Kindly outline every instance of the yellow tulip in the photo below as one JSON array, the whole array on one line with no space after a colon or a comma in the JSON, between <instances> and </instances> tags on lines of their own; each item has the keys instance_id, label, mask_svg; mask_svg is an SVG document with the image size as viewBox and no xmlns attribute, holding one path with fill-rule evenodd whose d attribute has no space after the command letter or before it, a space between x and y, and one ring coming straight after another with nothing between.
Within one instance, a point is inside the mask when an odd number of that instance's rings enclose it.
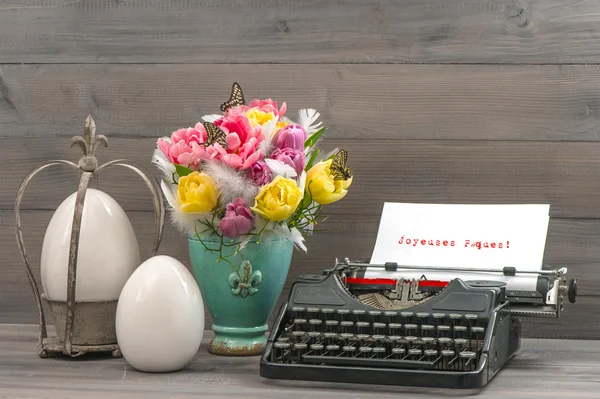
<instances>
[{"instance_id":1,"label":"yellow tulip","mask_svg":"<svg viewBox=\"0 0 600 399\"><path fill-rule=\"evenodd\" d=\"M292 215L298 206L303 196L302 192L299 188L294 180L288 179L281 176L276 176L272 182L264 186L256 197L254 207L249 208L269 221L284 221Z\"/></svg>"},{"instance_id":2,"label":"yellow tulip","mask_svg":"<svg viewBox=\"0 0 600 399\"><path fill-rule=\"evenodd\" d=\"M215 183L210 176L202 172L195 171L185 176L181 177L178 184L178 196L180 204L180 211L187 213L207 213L213 210L217 204L218 199L218 195Z\"/></svg>"},{"instance_id":3,"label":"yellow tulip","mask_svg":"<svg viewBox=\"0 0 600 399\"><path fill-rule=\"evenodd\" d=\"M261 126L271 121L275 116L271 113L266 113L262 111L255 109L251 109L246 112L246 116L249 120L251 127ZM284 121L278 121L273 132L273 133L286 126L288 123Z\"/></svg>"},{"instance_id":4,"label":"yellow tulip","mask_svg":"<svg viewBox=\"0 0 600 399\"><path fill-rule=\"evenodd\" d=\"M306 188L310 193L314 201L322 205L330 204L339 200L345 197L348 189L352 183L353 176L346 180L334 180L334 177L331 173L330 168L332 160L318 162L307 172L306 179Z\"/></svg>"}]
</instances>

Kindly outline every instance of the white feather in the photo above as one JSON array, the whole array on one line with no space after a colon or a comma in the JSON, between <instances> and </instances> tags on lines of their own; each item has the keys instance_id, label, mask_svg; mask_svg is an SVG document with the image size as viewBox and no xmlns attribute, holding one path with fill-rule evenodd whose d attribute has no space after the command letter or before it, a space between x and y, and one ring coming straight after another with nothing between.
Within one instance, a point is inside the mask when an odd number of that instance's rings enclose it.
<instances>
[{"instance_id":1,"label":"white feather","mask_svg":"<svg viewBox=\"0 0 600 399\"><path fill-rule=\"evenodd\" d=\"M302 193L304 193L306 181L306 171L302 171L302 172L298 180L297 184Z\"/></svg>"},{"instance_id":2,"label":"white feather","mask_svg":"<svg viewBox=\"0 0 600 399\"><path fill-rule=\"evenodd\" d=\"M306 131L309 137L316 132L321 128L322 122L315 123L319 117L320 113L314 109L310 108L308 109L303 109L299 110L299 123Z\"/></svg>"},{"instance_id":3,"label":"white feather","mask_svg":"<svg viewBox=\"0 0 600 399\"><path fill-rule=\"evenodd\" d=\"M152 163L156 165L161 172L165 175L165 177L171 178L176 171L175 167L166 157L163 152L159 149L155 149L152 158Z\"/></svg>"},{"instance_id":4,"label":"white feather","mask_svg":"<svg viewBox=\"0 0 600 399\"><path fill-rule=\"evenodd\" d=\"M335 149L327 153L321 155L316 158L319 158L315 161L319 162L324 161L338 152L339 152L339 148L335 148Z\"/></svg>"},{"instance_id":5,"label":"white feather","mask_svg":"<svg viewBox=\"0 0 600 399\"><path fill-rule=\"evenodd\" d=\"M259 149L264 155L269 154L272 148L272 141L274 134L276 125L278 121L278 117L274 116L270 121L262 126L262 133L264 137L263 141L259 145Z\"/></svg>"},{"instance_id":6,"label":"white feather","mask_svg":"<svg viewBox=\"0 0 600 399\"><path fill-rule=\"evenodd\" d=\"M217 189L221 195L221 200L223 207L237 198L243 198L248 206L254 205L254 199L258 193L258 187L251 182L242 172L233 169L222 163L211 161L206 163L203 169L215 182Z\"/></svg>"},{"instance_id":7,"label":"white feather","mask_svg":"<svg viewBox=\"0 0 600 399\"><path fill-rule=\"evenodd\" d=\"M201 117L201 119L207 122L211 122L211 123L220 118L224 116L223 115L215 114L209 114Z\"/></svg>"},{"instance_id":8,"label":"white feather","mask_svg":"<svg viewBox=\"0 0 600 399\"><path fill-rule=\"evenodd\" d=\"M297 173L294 168L280 161L266 158L264 161L272 172L273 176L281 176L285 178L292 178L297 177Z\"/></svg>"},{"instance_id":9,"label":"white feather","mask_svg":"<svg viewBox=\"0 0 600 399\"><path fill-rule=\"evenodd\" d=\"M282 224L277 224L273 227L272 231L277 234L293 242L294 246L301 249L305 252L307 252L307 248L304 243L304 238L298 229L295 228L295 227L290 230L286 223L280 223Z\"/></svg>"}]
</instances>

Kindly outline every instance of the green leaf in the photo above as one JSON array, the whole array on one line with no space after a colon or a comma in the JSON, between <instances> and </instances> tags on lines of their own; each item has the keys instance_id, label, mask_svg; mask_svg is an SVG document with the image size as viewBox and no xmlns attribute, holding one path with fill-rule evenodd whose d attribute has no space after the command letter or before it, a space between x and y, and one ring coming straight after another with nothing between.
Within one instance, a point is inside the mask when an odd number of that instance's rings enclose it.
<instances>
[{"instance_id":1,"label":"green leaf","mask_svg":"<svg viewBox=\"0 0 600 399\"><path fill-rule=\"evenodd\" d=\"M181 177L186 176L193 172L194 171L184 166L176 164L174 164L177 174Z\"/></svg>"},{"instance_id":2,"label":"green leaf","mask_svg":"<svg viewBox=\"0 0 600 399\"><path fill-rule=\"evenodd\" d=\"M310 148L315 145L317 141L318 141L325 131L327 127L323 127L312 135L305 141L304 146L306 148Z\"/></svg>"},{"instance_id":3,"label":"green leaf","mask_svg":"<svg viewBox=\"0 0 600 399\"><path fill-rule=\"evenodd\" d=\"M320 152L320 149L316 148L311 155L311 156L305 168L305 170L310 170L314 164L315 161L317 157Z\"/></svg>"}]
</instances>

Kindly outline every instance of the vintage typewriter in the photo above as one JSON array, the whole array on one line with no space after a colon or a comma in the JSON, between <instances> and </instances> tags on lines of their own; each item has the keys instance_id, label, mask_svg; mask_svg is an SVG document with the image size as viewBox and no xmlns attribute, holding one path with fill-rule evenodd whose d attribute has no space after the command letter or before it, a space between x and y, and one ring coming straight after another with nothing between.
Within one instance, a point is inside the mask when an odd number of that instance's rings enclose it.
<instances>
[{"instance_id":1,"label":"vintage typewriter","mask_svg":"<svg viewBox=\"0 0 600 399\"><path fill-rule=\"evenodd\" d=\"M487 269L450 269L459 276L463 272L482 272L503 277L496 279L465 281L458 277L449 281L427 280L428 271L449 270L444 268L407 266L390 263L380 265L336 259L334 267L320 275L303 275L294 282L287 302L281 306L260 363L260 376L273 379L304 380L472 389L482 387L490 381L520 347L521 318L558 318L566 300L575 303L577 287L575 279L566 279L566 268L537 271L537 288L533 291L515 291L506 281L527 273L511 267L491 271ZM390 278L364 278L369 267L389 271ZM422 279L399 279L402 269L423 271Z\"/></svg>"}]
</instances>

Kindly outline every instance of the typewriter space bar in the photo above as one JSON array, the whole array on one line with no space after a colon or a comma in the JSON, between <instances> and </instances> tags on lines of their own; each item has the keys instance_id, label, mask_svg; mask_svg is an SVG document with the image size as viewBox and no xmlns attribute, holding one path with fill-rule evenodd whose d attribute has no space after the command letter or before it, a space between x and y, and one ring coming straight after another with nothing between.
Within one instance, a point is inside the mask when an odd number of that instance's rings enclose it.
<instances>
[{"instance_id":1,"label":"typewriter space bar","mask_svg":"<svg viewBox=\"0 0 600 399\"><path fill-rule=\"evenodd\" d=\"M311 355L304 355L302 358L305 363L318 364L327 364L345 366L367 367L388 368L415 369L434 369L438 361L423 361L409 360L387 359L360 358L354 357L321 356Z\"/></svg>"}]
</instances>

